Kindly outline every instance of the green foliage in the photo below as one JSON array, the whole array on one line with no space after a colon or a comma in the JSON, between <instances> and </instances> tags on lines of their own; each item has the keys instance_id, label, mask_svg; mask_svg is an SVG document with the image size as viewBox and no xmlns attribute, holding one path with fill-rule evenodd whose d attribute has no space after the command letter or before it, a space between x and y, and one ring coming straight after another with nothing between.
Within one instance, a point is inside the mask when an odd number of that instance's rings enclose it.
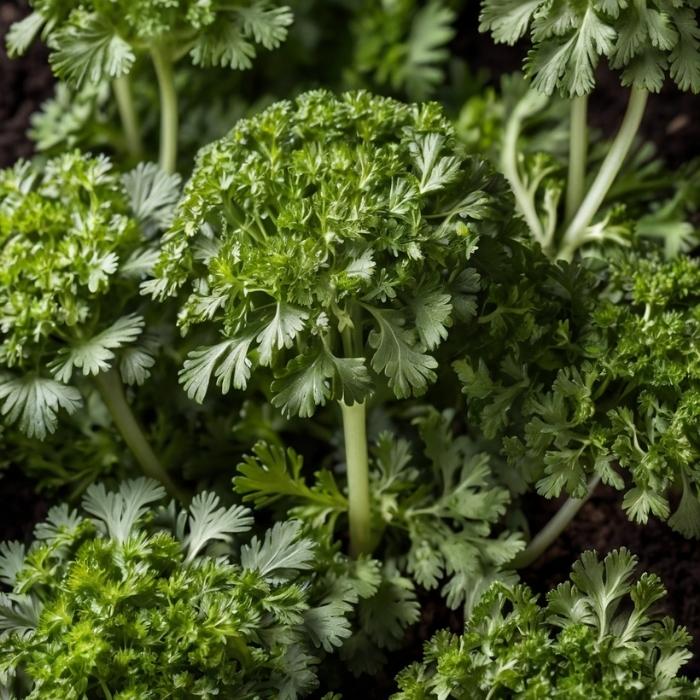
<instances>
[{"instance_id":1,"label":"green foliage","mask_svg":"<svg viewBox=\"0 0 700 700\"><path fill-rule=\"evenodd\" d=\"M382 1L366 0L356 15L353 25L355 40L353 66L350 72L356 72L361 76L368 75L378 86L386 86L394 91L404 90L408 97L418 100L428 98L444 80L444 66L450 57L448 45L455 35L454 24L457 17L451 5L458 5L462 2L447 3L442 0L433 0L423 3L418 0Z\"/></svg>"},{"instance_id":2,"label":"green foliage","mask_svg":"<svg viewBox=\"0 0 700 700\"><path fill-rule=\"evenodd\" d=\"M107 106L111 96L108 84L104 81L94 85L88 85L78 91L73 91L64 83L59 83L56 87L54 96L43 103L40 110L32 115L29 135L38 151L54 154L64 150L71 150L77 147L84 148L119 140L119 136L115 136L116 129L109 123Z\"/></svg>"},{"instance_id":3,"label":"green foliage","mask_svg":"<svg viewBox=\"0 0 700 700\"><path fill-rule=\"evenodd\" d=\"M623 0L598 0L551 2L540 0L485 0L482 4L481 31L490 31L497 42L513 44L528 33L531 39L532 47L525 65L525 72L531 77L536 88L548 95L557 90L570 97L587 94L595 87L595 70L601 57L606 59L612 68L621 71L621 83L658 92L668 74L682 90L700 91L700 34L696 14L698 3L694 0L671 2L663 0L646 0L642 2L627 2Z\"/></svg>"},{"instance_id":4,"label":"green foliage","mask_svg":"<svg viewBox=\"0 0 700 700\"><path fill-rule=\"evenodd\" d=\"M179 177L165 175L152 165L144 165L122 178L105 157L88 157L74 151L49 161L41 172L24 161L0 173L0 307L3 313L0 328L0 385L1 411L8 423L16 423L26 435L42 439L56 429L58 411L74 412L81 403L80 393L71 383L76 374L95 375L117 365L125 382L142 385L153 366L152 349L145 334L138 284L154 261L155 235L168 223L179 191Z\"/></svg>"},{"instance_id":5,"label":"green foliage","mask_svg":"<svg viewBox=\"0 0 700 700\"><path fill-rule=\"evenodd\" d=\"M698 455L698 370L695 350L698 342L698 261L683 255L666 262L654 252L610 255L604 280L577 266L547 263L542 255L524 250L517 267L509 264L510 275L519 270L517 291L508 283L494 282L481 302L494 311L480 318L481 332L466 357L455 366L469 401L469 415L486 437L499 439L522 487L536 479L539 493L552 498L564 491L579 497L586 494L586 482L594 473L618 489L628 489L623 504L630 518L643 524L652 513L689 537L698 537L700 479L696 468ZM674 489L683 492L678 508L672 512L670 494ZM629 473L633 485L627 487L615 464Z\"/></svg>"},{"instance_id":6,"label":"green foliage","mask_svg":"<svg viewBox=\"0 0 700 700\"><path fill-rule=\"evenodd\" d=\"M620 301L604 303L595 318L605 333L606 346L601 358L603 376L610 382L616 382L624 399L607 413L612 453L622 466L631 471L635 485L626 495L623 505L632 519L645 523L650 513L665 519L671 511L667 493L672 486L682 490L682 499L668 523L687 536L700 537L700 474L696 468L700 451L700 367L696 353L700 335L700 267L697 260L682 256L670 261L632 256L614 267L607 296Z\"/></svg>"},{"instance_id":7,"label":"green foliage","mask_svg":"<svg viewBox=\"0 0 700 700\"><path fill-rule=\"evenodd\" d=\"M390 537L404 531L395 549L407 571L418 584L428 590L438 588L451 609L463 606L468 612L494 579L509 580L509 574L501 570L523 546L520 535L504 531L497 535L492 532L505 513L510 497L507 490L495 484L488 454L479 451L470 439L464 436L455 437L451 431L452 413L440 414L433 409L417 421L425 459L411 454L411 445L405 440L395 440L387 432L380 435L374 451L375 468L373 490L380 521Z\"/></svg>"},{"instance_id":8,"label":"green foliage","mask_svg":"<svg viewBox=\"0 0 700 700\"><path fill-rule=\"evenodd\" d=\"M393 437L389 432L381 432L373 448L370 475L373 522L372 537L384 558L400 561L400 569L426 590L439 589L450 607L470 609L493 580L513 580L502 569L523 546L519 534L505 532L495 535L491 531L500 521L510 500L509 493L494 483L488 455L477 450L469 438L453 436L450 425L454 415L427 409L425 416L416 420L425 456L418 453L407 440ZM347 511L347 503L332 472L324 469L316 473L312 485L308 485L303 473L303 459L293 451L259 445L239 468L239 475L234 481L236 490L259 507L279 503L284 511L316 528L323 527L332 534L339 516Z\"/></svg>"},{"instance_id":9,"label":"green foliage","mask_svg":"<svg viewBox=\"0 0 700 700\"><path fill-rule=\"evenodd\" d=\"M50 160L41 173L24 161L0 174L0 300L2 311L0 346L2 412L8 423L17 423L26 435L42 439L55 430L59 409L73 413L82 402L78 390L69 384L76 373L93 376L117 365L126 383L143 384L153 364L150 348L143 335L144 318L140 311L138 283L153 263L154 235L167 223L179 189L179 178L162 174L153 166L142 166L122 179L104 157L90 158L75 152Z\"/></svg>"},{"instance_id":10,"label":"green foliage","mask_svg":"<svg viewBox=\"0 0 700 700\"><path fill-rule=\"evenodd\" d=\"M357 611L354 621L354 632L339 651L341 659L355 675L376 674L385 667L388 660L386 653L404 647L407 630L418 622L421 616L421 611L411 580L401 575L392 561L387 561L383 565L375 560L360 559L355 566L355 585L362 595L357 606Z\"/></svg>"},{"instance_id":11,"label":"green foliage","mask_svg":"<svg viewBox=\"0 0 700 700\"><path fill-rule=\"evenodd\" d=\"M636 558L624 549L610 552L601 563L594 552L586 552L574 565L570 580L548 593L546 606L541 606L530 589L523 585L509 587L497 582L486 594L473 613L462 637L442 631L426 644L424 661L411 665L398 675L399 692L391 697L395 700L441 699L470 700L508 698L545 698L632 700L639 699L697 697L698 687L677 674L690 655L686 648L691 640L684 628L675 626L670 618L659 619L652 607L666 593L656 574L645 574L633 581Z\"/></svg>"},{"instance_id":12,"label":"green foliage","mask_svg":"<svg viewBox=\"0 0 700 700\"><path fill-rule=\"evenodd\" d=\"M322 91L305 94L294 103L279 102L257 117L243 121L225 138L202 150L171 229L165 238L155 278L143 288L160 299L186 286L190 292L178 318L184 331L196 324L213 321L223 337L220 343L191 353L180 376L189 395L201 402L213 377L223 392L245 388L255 367L271 367L275 372L272 403L288 415L309 416L330 398L362 402L382 375L397 398L422 394L435 378L436 359L430 354L447 335L447 329L476 284L466 265L480 233L493 236L510 213L508 206L496 211L496 198L505 197L503 182L476 160L462 160L453 149L453 132L437 105L409 106L360 92L338 98Z\"/></svg>"},{"instance_id":13,"label":"green foliage","mask_svg":"<svg viewBox=\"0 0 700 700\"><path fill-rule=\"evenodd\" d=\"M464 0L288 0L136 0L30 0L33 12L7 34L9 54L22 54L41 35L60 83L32 125L32 138L48 160L0 171L0 467L19 465L46 491L62 490L82 507L56 506L36 529L34 544L0 543L0 698L99 700L217 697L339 700L337 674L378 674L392 663L391 655L434 623L418 603L423 594L467 615L464 635L438 634L426 647L425 660L400 673L397 700L436 698L697 698L700 689L677 675L689 657L687 633L652 611L665 592L656 575L633 576L636 560L624 549L599 559L587 552L543 606L512 570L523 544L513 497L534 487L545 497L584 496L595 478L624 492L623 508L636 523L657 516L688 537L700 537L700 266L690 253L697 244L698 162L670 171L647 144L628 154L648 90L657 91L668 76L681 90L700 91L699 0L483 0L481 24L500 43L531 39L524 73L470 99L454 127L438 104L407 104L359 90L336 96L331 89L367 87L420 100L439 94L449 108L478 82L451 49ZM634 88L631 114L612 143L581 127L595 75L603 61ZM202 487L222 488L239 462L234 485L241 498L271 513L270 529L254 533L251 511L211 491L165 506L163 487L144 479L121 482L138 462L176 492L168 471ZM122 155L135 164L159 142L163 168L189 170L190 157L203 142L184 194L178 179L145 162L122 175ZM330 404L346 404L344 438L334 428ZM577 263L551 262L551 258L583 245L585 254ZM107 148L116 162L71 151ZM372 436L367 479L365 424Z\"/></svg>"},{"instance_id":14,"label":"green foliage","mask_svg":"<svg viewBox=\"0 0 700 700\"><path fill-rule=\"evenodd\" d=\"M531 88L521 74L503 75L498 91L492 89L467 100L456 122L457 135L471 153L487 155L496 168L502 163L505 131L517 113L520 124L517 143L517 174L527 191L539 219L544 236L549 241L548 254L555 254L560 243L561 205L565 189L569 155L570 105L567 99L555 94L547 99ZM663 247L668 258L689 251L698 245L699 235L694 216L700 206L700 190L698 186L698 160L691 161L678 168L671 169L663 160L663 152L653 144L638 139L636 147L627 159L595 218L584 234L585 252L607 255L607 248L634 245L648 238ZM595 130L591 130L586 172L595 172L610 149L610 143Z\"/></svg>"},{"instance_id":15,"label":"green foliage","mask_svg":"<svg viewBox=\"0 0 700 700\"><path fill-rule=\"evenodd\" d=\"M331 592L318 572L322 569L320 553L313 541L302 535L299 522L279 522L261 537L255 536L235 554L228 543L252 527L250 511L242 506L222 507L214 494L200 494L187 511L153 506L164 497L163 488L145 479L126 482L114 493L94 484L85 495L81 513L57 505L35 532L36 540L26 553L23 546L13 542L0 546L0 580L12 590L0 597L0 678L17 697L36 698L183 698L220 696L294 698L306 695L317 686L316 667L323 656L351 634L347 615L358 593L338 588Z\"/></svg>"},{"instance_id":16,"label":"green foliage","mask_svg":"<svg viewBox=\"0 0 700 700\"><path fill-rule=\"evenodd\" d=\"M337 516L346 512L348 507L347 500L338 487L333 473L327 470L321 470L314 475L314 482L310 487L302 473L303 465L303 458L290 449L285 450L281 447L262 442L255 444L252 455L247 455L238 468L239 475L235 480L236 490L245 496L245 500L252 500L257 507L265 507L280 501L288 501L304 505L295 505L291 513L302 521L309 522L316 528L329 524L334 527Z\"/></svg>"},{"instance_id":17,"label":"green foliage","mask_svg":"<svg viewBox=\"0 0 700 700\"><path fill-rule=\"evenodd\" d=\"M7 37L8 52L12 55L22 54L40 31L52 50L51 63L56 75L76 88L125 75L130 72L138 54L156 48L169 51L178 56L189 54L193 63L200 66L219 66L240 69L250 68L258 50L276 48L284 41L293 18L288 7L266 0L245 0L233 3L219 1L177 0L170 2L155 0L122 0L106 3L99 0L77 3L60 0L35 0L31 3L34 13L13 25Z\"/></svg>"},{"instance_id":18,"label":"green foliage","mask_svg":"<svg viewBox=\"0 0 700 700\"><path fill-rule=\"evenodd\" d=\"M599 352L598 339L590 328L595 280L582 267L550 262L534 244L512 245L509 259L488 258L484 261L493 277L476 300L485 312L476 321L470 333L465 332L465 357L454 365L466 396L470 428L487 439L501 439L523 489L527 483L542 476L544 454L552 443L558 446L571 434L570 421L587 416L586 388L553 406L544 419L530 428L530 414L540 406L548 407L545 397L560 370L579 369ZM585 486L584 459L557 470L571 493L581 496ZM524 435L531 436L533 444L526 449L514 449L520 445L517 438Z\"/></svg>"}]
</instances>

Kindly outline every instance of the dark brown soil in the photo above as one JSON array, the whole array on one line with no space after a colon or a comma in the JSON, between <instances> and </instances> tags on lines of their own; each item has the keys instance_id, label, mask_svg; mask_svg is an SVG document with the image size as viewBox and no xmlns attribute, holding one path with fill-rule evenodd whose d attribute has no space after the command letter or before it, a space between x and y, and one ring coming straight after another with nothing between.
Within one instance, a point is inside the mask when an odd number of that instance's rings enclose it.
<instances>
[{"instance_id":1,"label":"dark brown soil","mask_svg":"<svg viewBox=\"0 0 700 700\"><path fill-rule=\"evenodd\" d=\"M14 540L30 542L34 525L44 519L49 506L45 498L35 492L35 483L17 467L14 466L0 476L0 498L2 502L2 509L0 513L0 541Z\"/></svg>"},{"instance_id":2,"label":"dark brown soil","mask_svg":"<svg viewBox=\"0 0 700 700\"><path fill-rule=\"evenodd\" d=\"M37 110L42 102L50 97L54 81L48 64L46 50L36 43L23 58L18 60L11 60L5 51L4 40L8 27L27 13L25 0L0 3L0 167L6 167L13 164L19 157L32 155L32 147L26 136L31 114Z\"/></svg>"},{"instance_id":3,"label":"dark brown soil","mask_svg":"<svg viewBox=\"0 0 700 700\"><path fill-rule=\"evenodd\" d=\"M624 545L639 557L641 569L657 572L669 590L665 610L694 634L696 657L686 670L694 677L700 676L700 543L686 540L675 534L664 524L654 521L643 527L629 523L620 507L620 494L601 486L564 534L536 565L522 573L524 578L536 591L544 592L566 578L572 564L583 550L594 548L602 553ZM11 165L17 158L31 154L31 145L25 136L30 116L50 94L53 83L44 48L34 46L23 59L10 60L0 47L0 167ZM651 99L644 125L644 135L656 143L660 152L673 167L700 153L700 98L682 94L670 87ZM3 506L0 515L0 539L27 539L35 522L44 516L48 504L34 494L31 482L18 471L10 471L0 481ZM477 2L472 2L465 14L456 49L474 65L488 67L493 76L519 68L522 50L493 45L489 38L476 33ZM387 697L395 665L400 666L420 655L421 642L441 626L457 624L454 618L431 598L425 599L423 624L414 633L410 651L394 661L380 680L375 678L373 692L360 683L355 687L368 697ZM625 109L626 93L611 75L603 71L601 88L594 98L592 113L596 125L611 134ZM532 496L527 503L533 529L540 527L555 510L557 504ZM7 26L26 12L26 3L19 1L0 2L0 39L3 43Z\"/></svg>"}]
</instances>

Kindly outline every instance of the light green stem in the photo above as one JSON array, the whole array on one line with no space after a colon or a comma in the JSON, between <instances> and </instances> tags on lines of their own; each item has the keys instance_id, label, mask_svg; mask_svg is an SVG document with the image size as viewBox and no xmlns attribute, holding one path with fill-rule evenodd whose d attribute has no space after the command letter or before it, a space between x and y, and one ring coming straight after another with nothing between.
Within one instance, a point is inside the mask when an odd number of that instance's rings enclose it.
<instances>
[{"instance_id":1,"label":"light green stem","mask_svg":"<svg viewBox=\"0 0 700 700\"><path fill-rule=\"evenodd\" d=\"M518 166L518 142L523 120L530 112L526 101L522 100L516 105L507 122L504 137L501 158L501 168L510 185L515 197L517 206L524 217L532 236L542 245L545 241L545 235L541 221L537 213L534 201L521 179Z\"/></svg>"},{"instance_id":2,"label":"light green stem","mask_svg":"<svg viewBox=\"0 0 700 700\"><path fill-rule=\"evenodd\" d=\"M527 567L535 561L552 545L573 519L583 505L590 497L600 481L600 476L596 475L589 482L587 486L587 495L583 498L576 498L570 497L547 524L531 541L526 548L516 556L510 564L511 568L519 569Z\"/></svg>"},{"instance_id":3,"label":"light green stem","mask_svg":"<svg viewBox=\"0 0 700 700\"><path fill-rule=\"evenodd\" d=\"M105 700L112 700L113 697L106 684L104 680L103 679L99 679L100 686L105 698Z\"/></svg>"},{"instance_id":4,"label":"light green stem","mask_svg":"<svg viewBox=\"0 0 700 700\"><path fill-rule=\"evenodd\" d=\"M566 221L568 222L572 220L583 200L585 192L585 181L588 145L587 119L588 103L588 95L576 97L571 101L570 136L569 161L569 170L566 194Z\"/></svg>"},{"instance_id":5,"label":"light green stem","mask_svg":"<svg viewBox=\"0 0 700 700\"><path fill-rule=\"evenodd\" d=\"M189 495L174 483L157 458L135 417L126 399L122 382L117 370L113 368L108 371L97 375L95 381L100 394L111 415L115 425L129 448L140 465L145 475L162 483L170 495L185 503L189 502Z\"/></svg>"},{"instance_id":6,"label":"light green stem","mask_svg":"<svg viewBox=\"0 0 700 700\"><path fill-rule=\"evenodd\" d=\"M159 161L161 169L169 173L174 173L176 169L178 141L178 111L177 96L174 83L173 63L168 51L161 47L154 47L151 51L152 58L158 81L160 96L161 124L160 131L160 154Z\"/></svg>"},{"instance_id":7,"label":"light green stem","mask_svg":"<svg viewBox=\"0 0 700 700\"><path fill-rule=\"evenodd\" d=\"M645 89L633 87L631 93L626 113L619 131L592 185L567 229L564 235L559 257L571 261L575 252L585 239L586 230L599 210L607 194L624 163L639 129L647 103L648 93Z\"/></svg>"},{"instance_id":8,"label":"light green stem","mask_svg":"<svg viewBox=\"0 0 700 700\"><path fill-rule=\"evenodd\" d=\"M371 552L371 521L367 441L366 434L366 407L364 403L356 403L350 406L341 401L347 469L350 533L350 554L354 557Z\"/></svg>"},{"instance_id":9,"label":"light green stem","mask_svg":"<svg viewBox=\"0 0 700 700\"><path fill-rule=\"evenodd\" d=\"M123 75L114 79L112 85L129 155L135 160L141 160L143 155L143 147L139 124L133 100L130 81L128 75Z\"/></svg>"}]
</instances>

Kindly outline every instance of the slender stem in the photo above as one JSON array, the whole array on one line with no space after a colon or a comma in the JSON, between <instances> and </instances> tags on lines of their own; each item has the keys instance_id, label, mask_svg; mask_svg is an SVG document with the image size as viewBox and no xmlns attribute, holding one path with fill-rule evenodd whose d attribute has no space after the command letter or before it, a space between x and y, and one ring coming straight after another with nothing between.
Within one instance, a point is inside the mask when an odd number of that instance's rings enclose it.
<instances>
[{"instance_id":1,"label":"slender stem","mask_svg":"<svg viewBox=\"0 0 700 700\"><path fill-rule=\"evenodd\" d=\"M186 503L189 499L189 495L174 483L157 458L135 417L126 399L122 382L117 370L113 368L108 371L95 376L95 382L102 398L109 411L116 426L127 445L140 465L145 475L161 482L170 495Z\"/></svg>"},{"instance_id":2,"label":"slender stem","mask_svg":"<svg viewBox=\"0 0 700 700\"><path fill-rule=\"evenodd\" d=\"M554 542L566 528L576 515L580 509L593 493L600 480L600 476L596 475L588 483L586 496L582 498L576 498L570 497L541 531L533 538L524 551L518 554L510 564L512 568L519 569L527 567L539 558Z\"/></svg>"},{"instance_id":3,"label":"slender stem","mask_svg":"<svg viewBox=\"0 0 700 700\"><path fill-rule=\"evenodd\" d=\"M99 679L100 686L105 698L105 700L112 700L112 695L103 679Z\"/></svg>"},{"instance_id":4,"label":"slender stem","mask_svg":"<svg viewBox=\"0 0 700 700\"><path fill-rule=\"evenodd\" d=\"M130 81L128 75L123 75L114 79L112 85L120 117L128 151L130 156L136 160L141 160L143 155L143 146L138 119L133 100Z\"/></svg>"},{"instance_id":5,"label":"slender stem","mask_svg":"<svg viewBox=\"0 0 700 700\"><path fill-rule=\"evenodd\" d=\"M340 401L343 421L347 469L350 531L350 553L354 557L371 552L371 519L369 485L368 454L366 432L366 407L364 403L356 403L350 406Z\"/></svg>"},{"instance_id":6,"label":"slender stem","mask_svg":"<svg viewBox=\"0 0 700 700\"><path fill-rule=\"evenodd\" d=\"M175 172L177 159L178 137L178 111L177 96L174 83L173 62L167 50L161 47L155 47L151 49L151 54L158 81L160 96L161 122L160 135L160 156L159 160L161 169L169 173Z\"/></svg>"},{"instance_id":7,"label":"slender stem","mask_svg":"<svg viewBox=\"0 0 700 700\"><path fill-rule=\"evenodd\" d=\"M632 87L627 110L619 131L591 187L565 232L559 257L570 260L584 239L586 230L597 213L620 170L629 152L642 120L648 99L648 92L642 88Z\"/></svg>"},{"instance_id":8,"label":"slender stem","mask_svg":"<svg viewBox=\"0 0 700 700\"><path fill-rule=\"evenodd\" d=\"M518 165L518 143L522 122L527 110L522 100L514 109L507 122L504 136L501 160L501 168L510 185L515 197L517 206L524 217L532 235L538 242L542 243L544 239L544 233L542 224L537 214L534 202L520 177Z\"/></svg>"},{"instance_id":9,"label":"slender stem","mask_svg":"<svg viewBox=\"0 0 700 700\"><path fill-rule=\"evenodd\" d=\"M568 222L572 220L583 200L585 192L585 181L588 145L587 119L588 103L588 95L576 97L571 101L570 136L569 161L569 170L566 194L566 221Z\"/></svg>"}]
</instances>

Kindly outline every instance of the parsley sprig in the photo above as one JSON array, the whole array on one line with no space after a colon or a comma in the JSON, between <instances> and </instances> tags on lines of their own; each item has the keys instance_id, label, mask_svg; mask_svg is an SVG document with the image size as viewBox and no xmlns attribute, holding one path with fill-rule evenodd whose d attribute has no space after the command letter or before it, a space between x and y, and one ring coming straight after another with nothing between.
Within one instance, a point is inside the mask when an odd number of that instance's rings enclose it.
<instances>
[{"instance_id":1,"label":"parsley sprig","mask_svg":"<svg viewBox=\"0 0 700 700\"><path fill-rule=\"evenodd\" d=\"M454 413L425 408L414 422L420 437L416 444L387 430L379 434L370 449L371 540L375 551L381 552L385 560L398 562L399 570L426 590L438 589L450 608L470 611L494 579L513 584L515 577L507 565L524 546L520 534L506 530L496 532L510 502L510 493L498 483L490 456L467 436L455 436L452 427ZM238 493L258 507L274 506L277 513L288 513L333 538L337 536L338 519L348 512L348 502L330 469L317 470L311 483L304 477L304 459L293 450L259 443L239 467L234 483Z\"/></svg>"},{"instance_id":2,"label":"parsley sprig","mask_svg":"<svg viewBox=\"0 0 700 700\"><path fill-rule=\"evenodd\" d=\"M644 115L649 93L659 91L667 75L683 90L700 91L700 34L696 14L698 3L694 0L679 2L652 0L641 2L590 0L583 2L519 2L512 0L483 0L480 28L491 33L496 41L512 44L528 34L532 44L525 66L525 73L532 81L533 88L514 108L505 130L501 166L513 188L519 208L536 240L555 257L570 259L583 244L600 237L591 225L630 151ZM570 145L565 217L560 227L547 221L552 211L539 212L536 200L539 181L530 182L520 166L518 146L523 121L527 116L542 110L548 96L557 91L570 100ZM595 87L595 69L602 58L619 73L622 84L631 88L628 107L619 131L594 178L588 183L586 169L589 136L587 126L588 96Z\"/></svg>"},{"instance_id":3,"label":"parsley sprig","mask_svg":"<svg viewBox=\"0 0 700 700\"><path fill-rule=\"evenodd\" d=\"M145 332L146 321L138 286L157 258L157 235L170 221L180 188L179 176L166 175L153 165L143 165L121 177L108 159L72 152L51 160L41 170L24 161L0 173L0 386L1 412L7 422L16 423L25 435L42 440L57 429L59 411L75 412L82 403L80 376L92 377L112 415L113 420L145 472L168 486L170 492L183 495L165 471L144 436L125 398L123 383L142 385L155 362L153 340Z\"/></svg>"},{"instance_id":4,"label":"parsley sprig","mask_svg":"<svg viewBox=\"0 0 700 700\"><path fill-rule=\"evenodd\" d=\"M687 647L691 639L684 627L679 627L668 617L661 618L653 608L666 592L657 575L645 573L634 580L637 559L623 548L611 552L601 562L594 551L585 552L573 567L570 579L548 593L546 605L541 605L528 586L494 584L468 620L464 634L460 636L442 630L426 644L424 661L413 664L400 673L397 679L400 690L391 700L416 700L421 697L466 700L494 698L619 698L623 700L666 697L691 698L697 695L698 685L678 674L690 657Z\"/></svg>"},{"instance_id":5,"label":"parsley sprig","mask_svg":"<svg viewBox=\"0 0 700 700\"><path fill-rule=\"evenodd\" d=\"M239 123L228 136L201 151L156 268L156 277L143 288L160 299L184 287L189 291L178 320L184 331L194 324L213 322L221 334L221 342L190 354L180 377L189 395L201 402L213 377L223 392L246 387L254 367L271 367L274 372L272 403L288 415L307 417L332 398L342 407L350 488L350 520L354 552L368 551L369 517L365 405L377 384L383 381L398 399L423 394L436 377L437 360L431 353L443 342L454 319L479 282L467 264L481 232L492 235L509 215L509 206L497 208L498 197L508 202L503 182L479 161L461 158L454 148L453 130L437 105L409 105L359 92L336 97L317 90L290 102L277 103L258 116Z\"/></svg>"},{"instance_id":6,"label":"parsley sprig","mask_svg":"<svg viewBox=\"0 0 700 700\"><path fill-rule=\"evenodd\" d=\"M338 648L352 633L348 617L359 597L347 578L333 587L327 577L322 552L295 521L279 522L260 536L248 536L254 521L248 508L238 505L224 507L212 492L196 495L188 509L158 506L166 494L158 484L143 478L125 482L114 492L97 483L87 490L79 510L56 505L35 531L35 542L27 549L18 542L0 544L0 581L10 592L0 594L0 693L29 698L60 697L70 700L86 697L120 697L124 698L216 696L297 698L309 694L318 684L318 665L326 653Z\"/></svg>"},{"instance_id":7,"label":"parsley sprig","mask_svg":"<svg viewBox=\"0 0 700 700\"><path fill-rule=\"evenodd\" d=\"M37 35L41 34L51 49L51 64L56 75L74 88L113 80L113 90L132 156L138 160L143 154L140 129L128 77L136 61L145 56L150 57L159 84L161 116L160 165L165 172L172 172L176 169L179 115L173 72L174 64L188 54L194 66L219 66L239 70L250 68L258 50L277 48L285 39L293 17L288 7L272 0L241 0L237 2L185 0L164 3L157 0L132 0L67 2L63 0L32 0L33 13L12 26L7 38L9 55L23 54Z\"/></svg>"}]
</instances>

